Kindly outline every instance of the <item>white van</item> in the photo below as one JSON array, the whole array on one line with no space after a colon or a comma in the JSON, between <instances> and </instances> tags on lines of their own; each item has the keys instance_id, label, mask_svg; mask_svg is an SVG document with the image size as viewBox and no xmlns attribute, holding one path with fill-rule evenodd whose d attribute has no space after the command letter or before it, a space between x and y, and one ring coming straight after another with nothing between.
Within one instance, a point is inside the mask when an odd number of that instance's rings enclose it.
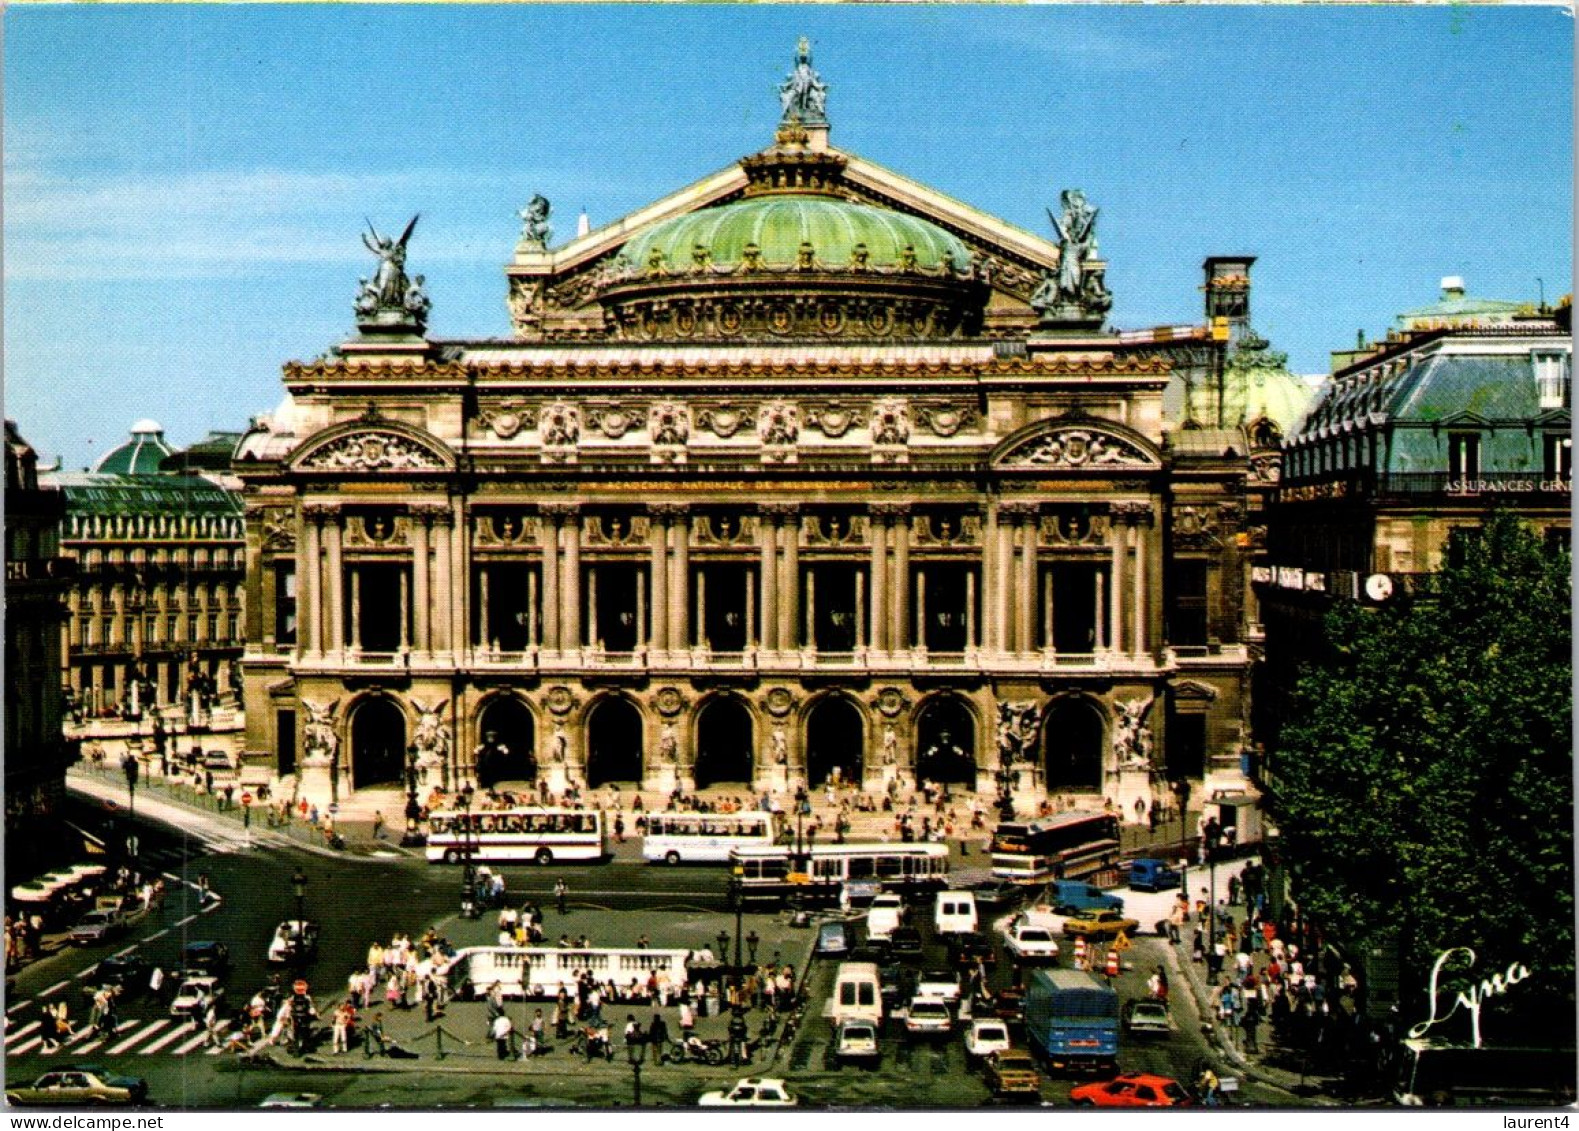
<instances>
[{"instance_id":1,"label":"white van","mask_svg":"<svg viewBox=\"0 0 1579 1131\"><path fill-rule=\"evenodd\" d=\"M903 923L904 907L902 899L897 893L882 893L874 897L868 910L866 918L867 940L888 940L895 929Z\"/></svg>"},{"instance_id":2,"label":"white van","mask_svg":"<svg viewBox=\"0 0 1579 1131\"><path fill-rule=\"evenodd\" d=\"M866 1020L880 1026L883 1018L883 1005L879 969L874 963L845 962L838 967L828 1014L834 1026L850 1020Z\"/></svg>"},{"instance_id":3,"label":"white van","mask_svg":"<svg viewBox=\"0 0 1579 1131\"><path fill-rule=\"evenodd\" d=\"M937 894L935 900L934 920L936 932L941 935L972 933L978 930L978 916L974 893L958 891L945 891Z\"/></svg>"}]
</instances>

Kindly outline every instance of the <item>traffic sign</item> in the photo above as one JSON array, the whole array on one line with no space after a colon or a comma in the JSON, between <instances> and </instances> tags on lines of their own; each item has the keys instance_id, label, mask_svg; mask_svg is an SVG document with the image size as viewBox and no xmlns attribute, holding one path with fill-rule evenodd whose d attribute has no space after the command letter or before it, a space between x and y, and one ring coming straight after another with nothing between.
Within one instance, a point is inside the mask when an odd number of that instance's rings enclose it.
<instances>
[{"instance_id":1,"label":"traffic sign","mask_svg":"<svg viewBox=\"0 0 1579 1131\"><path fill-rule=\"evenodd\" d=\"M337 814L339 810L338 804L332 801L327 808L328 813L332 815Z\"/></svg>"},{"instance_id":2,"label":"traffic sign","mask_svg":"<svg viewBox=\"0 0 1579 1131\"><path fill-rule=\"evenodd\" d=\"M1121 951L1129 949L1132 945L1125 932L1121 931L1115 936L1111 947L1116 951Z\"/></svg>"},{"instance_id":3,"label":"traffic sign","mask_svg":"<svg viewBox=\"0 0 1579 1131\"><path fill-rule=\"evenodd\" d=\"M245 806L251 806L253 799L251 792L243 792L241 798L241 803Z\"/></svg>"}]
</instances>

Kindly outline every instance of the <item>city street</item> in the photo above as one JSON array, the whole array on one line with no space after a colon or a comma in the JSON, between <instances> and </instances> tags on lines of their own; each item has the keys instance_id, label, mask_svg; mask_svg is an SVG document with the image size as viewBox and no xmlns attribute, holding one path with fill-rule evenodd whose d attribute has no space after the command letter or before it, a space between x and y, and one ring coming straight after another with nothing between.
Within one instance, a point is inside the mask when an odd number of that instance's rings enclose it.
<instances>
[{"instance_id":1,"label":"city street","mask_svg":"<svg viewBox=\"0 0 1579 1131\"><path fill-rule=\"evenodd\" d=\"M292 877L304 875L302 911L323 926L319 952L305 971L322 1021L345 995L346 976L364 965L368 943L402 933L415 938L431 926L458 948L495 943L495 917L459 918L461 870L426 864L419 851L371 845L344 855L308 851L292 844L237 841L233 823L143 797L137 824L139 860L165 874L171 895L127 937L88 949L67 946L19 973L8 1008L8 1077L23 1081L60 1063L98 1063L149 1079L151 1102L162 1107L251 1106L273 1091L315 1091L331 1106L488 1106L541 1103L607 1106L634 1102L635 1072L620 1049L614 1062L585 1061L562 1046L529 1062L499 1063L488 1035L484 1002L455 1001L436 1025L423 1020L421 1010L389 1012L385 1031L418 1056L410 1061L328 1054L327 1042L303 1059L272 1049L273 1067L247 1064L207 1043L204 1031L170 1015L145 992L125 1003L113 1038L82 1034L54 1055L42 1054L37 1025L40 1002L67 999L74 1024L86 1022L89 972L106 955L134 952L169 971L187 942L213 939L230 947L227 1005L242 1005L270 976L264 957L276 924L298 913ZM688 1106L702 1093L754 1072L783 1076L803 1104L885 1107L974 1106L989 1102L989 1091L966 1059L958 1031L945 1042L911 1047L893 1020L884 1028L880 1069L838 1068L830 1056L833 1030L824 1013L838 959L810 957L816 930L790 926L786 912L743 914L740 929L755 939L757 960L793 964L802 976L807 1004L799 1032L786 1044L767 1043L749 1068L645 1063L640 1071L643 1104ZM594 946L631 946L645 934L654 948L716 949L719 935L735 933L723 867L668 867L641 863L639 838L628 838L602 866L503 868L509 903L531 900L545 910L545 943L586 935ZM1152 935L1135 938L1116 986L1125 1000L1144 995L1146 975L1160 963L1173 983L1171 1036L1147 1043L1126 1040L1119 1055L1122 1069L1162 1073L1187 1082L1210 1049L1177 961L1178 951ZM924 939L925 957L914 968L945 965L946 949L932 934L929 908L918 904L910 912ZM1287 1092L1247 1079L1239 1095L1243 1102L1278 1105L1302 1102ZM1125 893L1132 916L1153 923L1172 896ZM629 1012L646 1025L652 1009L612 1005L605 1012L617 1032ZM103 823L107 810L83 800L73 815L85 829ZM1065 1103L1076 1080L1054 1078L1043 1089L1044 1102ZM544 1001L513 1002L506 1007L519 1032ZM568 915L557 915L551 888L562 877L570 887ZM956 879L982 876L985 859L955 860ZM722 1038L724 1018L702 1017L697 1034ZM991 983L1007 984L1010 968L995 934L1000 959ZM198 905L198 884L204 875L217 899L203 908ZM756 1010L747 1020L755 1036L764 1016Z\"/></svg>"}]
</instances>

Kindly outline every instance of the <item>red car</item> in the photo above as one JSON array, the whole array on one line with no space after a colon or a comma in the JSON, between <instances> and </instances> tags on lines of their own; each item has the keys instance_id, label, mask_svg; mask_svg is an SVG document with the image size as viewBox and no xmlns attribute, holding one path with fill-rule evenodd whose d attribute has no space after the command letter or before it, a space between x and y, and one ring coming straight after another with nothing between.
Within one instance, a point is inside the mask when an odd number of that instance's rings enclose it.
<instances>
[{"instance_id":1,"label":"red car","mask_svg":"<svg viewBox=\"0 0 1579 1131\"><path fill-rule=\"evenodd\" d=\"M1130 1074L1119 1076L1110 1081L1088 1084L1073 1089L1069 1096L1075 1105L1090 1106L1145 1107L1185 1106L1193 1102L1188 1092L1176 1081L1167 1077L1145 1074Z\"/></svg>"}]
</instances>

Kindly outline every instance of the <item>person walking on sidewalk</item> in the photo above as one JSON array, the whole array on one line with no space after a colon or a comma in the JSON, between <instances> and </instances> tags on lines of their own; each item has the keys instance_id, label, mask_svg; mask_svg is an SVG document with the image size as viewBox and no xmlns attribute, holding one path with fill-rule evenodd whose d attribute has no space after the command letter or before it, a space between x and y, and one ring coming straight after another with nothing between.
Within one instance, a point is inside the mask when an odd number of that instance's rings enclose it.
<instances>
[{"instance_id":1,"label":"person walking on sidewalk","mask_svg":"<svg viewBox=\"0 0 1579 1131\"><path fill-rule=\"evenodd\" d=\"M555 882L554 891L558 913L562 917L567 914L569 888L565 880L561 878Z\"/></svg>"},{"instance_id":2,"label":"person walking on sidewalk","mask_svg":"<svg viewBox=\"0 0 1579 1131\"><path fill-rule=\"evenodd\" d=\"M665 1053L669 1039L669 1035L667 1025L662 1013L655 1009L647 1030L648 1043L653 1047L656 1062L660 1065L664 1063Z\"/></svg>"},{"instance_id":3,"label":"person walking on sidewalk","mask_svg":"<svg viewBox=\"0 0 1579 1131\"><path fill-rule=\"evenodd\" d=\"M517 1050L515 1046L513 1025L507 1014L502 1012L494 1018L491 1027L491 1035L496 1044L497 1059L502 1060L510 1060L516 1056Z\"/></svg>"}]
</instances>

